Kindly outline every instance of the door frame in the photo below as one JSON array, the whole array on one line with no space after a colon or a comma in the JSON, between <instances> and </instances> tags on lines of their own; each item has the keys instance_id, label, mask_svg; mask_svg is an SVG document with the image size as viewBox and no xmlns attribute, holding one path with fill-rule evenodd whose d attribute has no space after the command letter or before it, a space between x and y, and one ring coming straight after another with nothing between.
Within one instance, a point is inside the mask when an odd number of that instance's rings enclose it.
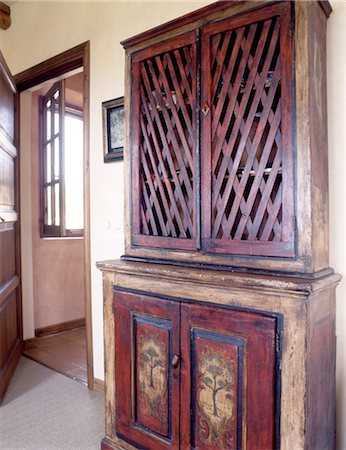
<instances>
[{"instance_id":1,"label":"door frame","mask_svg":"<svg viewBox=\"0 0 346 450\"><path fill-rule=\"evenodd\" d=\"M89 161L90 157L89 137L90 123L90 40L83 43L15 75L14 79L19 93L73 70L83 67L83 148L84 160L83 164L84 180L84 273L86 333L87 369L87 380L89 389L94 391L93 360L92 327L91 288L91 263L90 240L90 167Z\"/></svg>"}]
</instances>

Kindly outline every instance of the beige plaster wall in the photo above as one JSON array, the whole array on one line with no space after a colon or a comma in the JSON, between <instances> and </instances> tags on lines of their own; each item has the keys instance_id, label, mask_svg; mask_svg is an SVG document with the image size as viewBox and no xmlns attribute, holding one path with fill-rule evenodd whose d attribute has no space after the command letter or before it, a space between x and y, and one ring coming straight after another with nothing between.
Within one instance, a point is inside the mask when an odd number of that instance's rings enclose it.
<instances>
[{"instance_id":1,"label":"beige plaster wall","mask_svg":"<svg viewBox=\"0 0 346 450\"><path fill-rule=\"evenodd\" d=\"M120 257L123 250L123 183L122 162L104 165L102 157L102 138L101 105L103 101L123 95L124 73L124 54L119 41L201 6L202 2L171 1L120 2L116 1L100 2L43 2L17 1L12 8L12 25L10 29L0 32L1 49L12 71L16 73L87 40L91 41L91 123L90 138L91 206L92 303L93 323L94 365L96 378L103 379L102 302L102 291L101 276L95 267L96 260ZM346 209L345 203L346 191L346 178L344 174L346 167L346 57L346 2L332 1L334 11L328 23L328 70L330 165L330 177L331 265L346 278L346 245L345 241ZM344 281L337 290L337 326L338 344L337 367L338 403L338 449L346 450L346 352L346 335L345 330L346 308L345 299L346 289ZM30 304L25 306L27 325L30 329ZM23 300L30 302L30 295Z\"/></svg>"}]
</instances>

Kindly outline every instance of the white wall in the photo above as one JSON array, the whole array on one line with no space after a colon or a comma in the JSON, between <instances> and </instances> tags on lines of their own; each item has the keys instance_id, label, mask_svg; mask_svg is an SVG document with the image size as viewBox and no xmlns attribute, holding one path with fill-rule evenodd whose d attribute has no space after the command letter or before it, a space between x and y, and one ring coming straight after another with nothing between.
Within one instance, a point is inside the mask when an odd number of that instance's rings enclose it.
<instances>
[{"instance_id":1,"label":"white wall","mask_svg":"<svg viewBox=\"0 0 346 450\"><path fill-rule=\"evenodd\" d=\"M91 128L90 132L91 208L92 297L94 356L95 377L103 379L102 306L102 293L101 276L95 267L96 260L120 257L123 249L122 209L123 199L122 186L123 182L122 163L104 164L102 150L101 102L123 95L124 73L124 54L119 41L201 6L201 2L168 1L157 2L35 2L17 1L12 7L12 26L6 31L0 31L0 47L13 73L17 73L87 40L91 40ZM346 279L346 208L345 204L346 190L346 1L332 1L334 10L328 22L328 90L330 165L330 186L331 266ZM337 291L337 322L338 352L337 357L338 449L346 450L346 352L346 334L344 327L346 316L346 286L343 280ZM30 314L30 305L26 308Z\"/></svg>"}]
</instances>

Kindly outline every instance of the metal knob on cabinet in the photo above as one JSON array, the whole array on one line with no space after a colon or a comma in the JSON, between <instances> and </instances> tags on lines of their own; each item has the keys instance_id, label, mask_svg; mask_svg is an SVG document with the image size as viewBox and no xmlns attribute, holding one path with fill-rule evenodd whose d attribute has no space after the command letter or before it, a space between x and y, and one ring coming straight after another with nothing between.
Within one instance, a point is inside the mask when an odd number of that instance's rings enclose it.
<instances>
[{"instance_id":1,"label":"metal knob on cabinet","mask_svg":"<svg viewBox=\"0 0 346 450\"><path fill-rule=\"evenodd\" d=\"M172 368L175 369L179 366L180 360L180 356L176 354L175 354L172 359Z\"/></svg>"}]
</instances>

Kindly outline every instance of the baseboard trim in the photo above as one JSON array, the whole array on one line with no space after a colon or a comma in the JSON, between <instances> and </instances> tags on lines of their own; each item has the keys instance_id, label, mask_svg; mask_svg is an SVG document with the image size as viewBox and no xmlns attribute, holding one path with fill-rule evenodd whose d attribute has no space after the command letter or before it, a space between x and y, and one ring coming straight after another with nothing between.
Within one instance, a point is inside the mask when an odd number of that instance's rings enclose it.
<instances>
[{"instance_id":1,"label":"baseboard trim","mask_svg":"<svg viewBox=\"0 0 346 450\"><path fill-rule=\"evenodd\" d=\"M27 339L23 341L23 351L29 350L36 347L37 345L37 339L39 339L35 337L33 338Z\"/></svg>"},{"instance_id":2,"label":"baseboard trim","mask_svg":"<svg viewBox=\"0 0 346 450\"><path fill-rule=\"evenodd\" d=\"M93 381L93 389L96 393L97 392L101 394L104 394L104 381L97 378L94 378Z\"/></svg>"},{"instance_id":3,"label":"baseboard trim","mask_svg":"<svg viewBox=\"0 0 346 450\"><path fill-rule=\"evenodd\" d=\"M39 338L66 331L85 326L85 318L80 318L82 319L78 319L64 322L51 325L48 326L35 329L35 338Z\"/></svg>"}]
</instances>

